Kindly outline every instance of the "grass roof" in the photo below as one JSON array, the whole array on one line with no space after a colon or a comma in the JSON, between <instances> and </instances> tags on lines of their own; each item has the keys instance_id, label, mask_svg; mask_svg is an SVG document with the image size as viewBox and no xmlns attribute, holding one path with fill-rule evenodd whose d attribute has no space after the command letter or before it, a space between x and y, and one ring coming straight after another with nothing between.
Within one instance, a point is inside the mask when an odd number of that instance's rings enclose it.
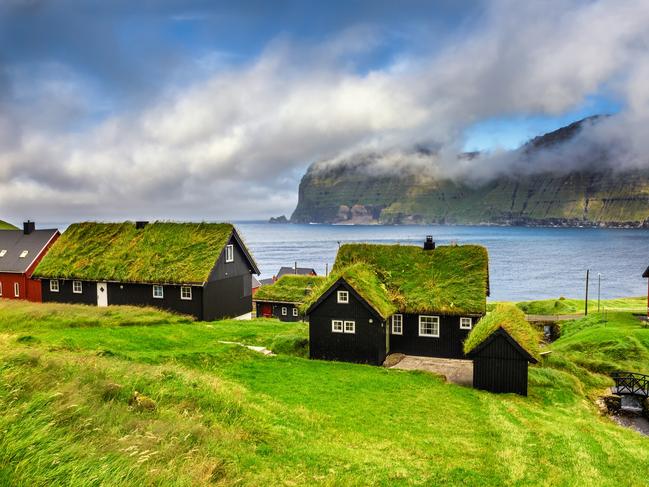
<instances>
[{"instance_id":1,"label":"grass roof","mask_svg":"<svg viewBox=\"0 0 649 487\"><path fill-rule=\"evenodd\" d=\"M175 283L205 283L211 271L235 228L231 224L154 222L137 231L133 222L117 223L103 223L86 222L71 225L55 243L35 270L35 277L92 280L104 280L124 282Z\"/></svg>"},{"instance_id":2,"label":"grass roof","mask_svg":"<svg viewBox=\"0 0 649 487\"><path fill-rule=\"evenodd\" d=\"M489 336L500 328L502 328L524 349L537 360L540 360L539 349L539 333L526 321L524 313L514 305L510 304L498 304L495 309L480 320L470 333L464 343L464 351L466 355L486 340Z\"/></svg>"},{"instance_id":3,"label":"grass roof","mask_svg":"<svg viewBox=\"0 0 649 487\"><path fill-rule=\"evenodd\" d=\"M452 315L465 314L484 314L486 310L486 298L488 286L488 256L486 248L476 245L462 245L440 246L429 252L418 246L401 245L345 244L339 249L333 271L335 273L354 264L360 264L370 268L375 272L378 279L385 287L392 302L400 311L410 313L433 312Z\"/></svg>"},{"instance_id":4,"label":"grass roof","mask_svg":"<svg viewBox=\"0 0 649 487\"><path fill-rule=\"evenodd\" d=\"M300 303L304 302L310 293L324 278L319 276L295 275L284 275L273 284L260 287L254 296L254 300L296 303Z\"/></svg>"},{"instance_id":5,"label":"grass roof","mask_svg":"<svg viewBox=\"0 0 649 487\"><path fill-rule=\"evenodd\" d=\"M13 225L7 222L0 220L0 230L15 230L18 228Z\"/></svg>"},{"instance_id":6,"label":"grass roof","mask_svg":"<svg viewBox=\"0 0 649 487\"><path fill-rule=\"evenodd\" d=\"M379 278L373 268L363 263L356 263L343 268L337 268L325 279L318 285L308 297L303 306L303 311L305 311L314 303L319 299L321 295L329 289L338 279L342 278L366 301L385 319L386 319L398 310L393 301L393 297L388 289Z\"/></svg>"}]
</instances>

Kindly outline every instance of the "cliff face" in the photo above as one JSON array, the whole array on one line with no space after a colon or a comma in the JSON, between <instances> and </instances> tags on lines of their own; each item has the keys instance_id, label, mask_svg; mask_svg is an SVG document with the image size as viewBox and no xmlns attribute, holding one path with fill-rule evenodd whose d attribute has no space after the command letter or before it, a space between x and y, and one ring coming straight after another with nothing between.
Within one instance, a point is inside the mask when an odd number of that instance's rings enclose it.
<instances>
[{"instance_id":1,"label":"cliff face","mask_svg":"<svg viewBox=\"0 0 649 487\"><path fill-rule=\"evenodd\" d=\"M294 222L418 224L430 223L471 224L649 227L649 170L615 172L609 169L583 170L560 175L548 173L500 178L475 187L448 180L432 180L411 175L401 176L371 176L343 164L324 171L310 168L301 181L298 205L290 220ZM577 123L533 140L525 146L524 150L543 150L572 136L579 127Z\"/></svg>"}]
</instances>

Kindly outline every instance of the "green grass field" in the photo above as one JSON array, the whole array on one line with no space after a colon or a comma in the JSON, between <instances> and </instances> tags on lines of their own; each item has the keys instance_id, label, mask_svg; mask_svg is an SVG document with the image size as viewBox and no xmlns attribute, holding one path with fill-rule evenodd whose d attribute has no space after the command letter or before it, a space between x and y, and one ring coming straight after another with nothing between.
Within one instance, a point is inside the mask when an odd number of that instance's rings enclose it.
<instances>
[{"instance_id":1,"label":"green grass field","mask_svg":"<svg viewBox=\"0 0 649 487\"><path fill-rule=\"evenodd\" d=\"M264 320L203 323L150 309L41 305L0 300L0 485L24 486L159 485L606 485L648 485L649 440L598 415L591 399L610 383L600 372L619 366L649 370L649 330L627 313L609 314L605 323L594 316L564 324L565 337L555 343L546 364L530 369L530 396L497 395L448 384L432 374L305 359L306 324ZM267 346L280 354L271 358L220 340ZM131 401L136 391L154 400L155 409Z\"/></svg>"},{"instance_id":2,"label":"green grass field","mask_svg":"<svg viewBox=\"0 0 649 487\"><path fill-rule=\"evenodd\" d=\"M562 297L557 299L548 299L515 303L519 308L527 314L534 315L558 315L583 314L585 309L585 301L581 299L566 298ZM640 313L646 313L647 307L647 296L638 297L620 298L601 300L599 304L600 308L600 312L613 312L622 311ZM588 299L589 312L596 312L598 308L598 304L597 300ZM493 310L498 303L494 302L488 304L488 310Z\"/></svg>"}]
</instances>

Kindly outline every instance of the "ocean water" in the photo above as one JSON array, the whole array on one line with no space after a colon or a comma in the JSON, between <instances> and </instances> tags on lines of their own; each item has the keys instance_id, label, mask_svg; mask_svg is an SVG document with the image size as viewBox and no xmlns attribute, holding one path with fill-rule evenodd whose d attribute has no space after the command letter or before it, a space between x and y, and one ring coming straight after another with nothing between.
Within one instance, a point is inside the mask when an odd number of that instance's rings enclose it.
<instances>
[{"instance_id":1,"label":"ocean water","mask_svg":"<svg viewBox=\"0 0 649 487\"><path fill-rule=\"evenodd\" d=\"M486 246L490 257L491 300L528 300L563 296L576 298L584 295L586 269L590 269L590 294L596 299L598 272L601 277L601 297L606 298L646 295L647 281L640 276L649 264L649 230L624 229L546 228L448 226L384 226L306 225L255 223L236 223L242 235L258 263L263 277L271 277L282 266L291 266L296 262L303 267L314 267L319 274L324 274L327 265L331 268L340 242L357 242L422 244L426 235L431 234L439 246L453 242L460 244L474 243Z\"/></svg>"}]
</instances>

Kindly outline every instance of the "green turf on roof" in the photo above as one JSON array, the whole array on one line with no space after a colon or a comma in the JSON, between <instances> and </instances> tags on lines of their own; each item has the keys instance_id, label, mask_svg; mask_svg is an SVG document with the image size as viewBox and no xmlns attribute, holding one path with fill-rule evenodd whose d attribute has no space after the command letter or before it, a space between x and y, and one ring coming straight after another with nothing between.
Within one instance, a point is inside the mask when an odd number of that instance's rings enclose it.
<instances>
[{"instance_id":1,"label":"green turf on roof","mask_svg":"<svg viewBox=\"0 0 649 487\"><path fill-rule=\"evenodd\" d=\"M488 254L485 248L477 245L447 246L438 246L435 250L427 251L418 246L362 244L345 244L339 249L333 272L356 263L362 263L372 268L385 286L392 301L401 312L411 313L434 312L453 315L466 314L484 314L486 310L486 298L488 282Z\"/></svg>"},{"instance_id":2,"label":"green turf on roof","mask_svg":"<svg viewBox=\"0 0 649 487\"><path fill-rule=\"evenodd\" d=\"M380 280L376 272L369 266L363 263L357 263L343 268L339 268L332 272L330 276L318 285L310 295L303 306L303 311L305 311L314 303L319 299L321 295L329 289L338 279L342 278L366 301L385 319L397 311L397 307L393 304L390 292Z\"/></svg>"},{"instance_id":3,"label":"green turf on roof","mask_svg":"<svg viewBox=\"0 0 649 487\"><path fill-rule=\"evenodd\" d=\"M232 224L155 222L137 231L133 222L117 223L103 223L85 222L71 225L55 243L38 266L35 273L36 277L90 280L104 280L126 282L177 283L205 283L211 271L233 231Z\"/></svg>"},{"instance_id":4,"label":"green turf on roof","mask_svg":"<svg viewBox=\"0 0 649 487\"><path fill-rule=\"evenodd\" d=\"M0 230L17 230L17 227L7 222L0 220Z\"/></svg>"},{"instance_id":5,"label":"green turf on roof","mask_svg":"<svg viewBox=\"0 0 649 487\"><path fill-rule=\"evenodd\" d=\"M255 294L254 299L260 301L273 301L278 302L303 303L313 288L317 286L325 278L318 276L292 275L284 275L273 284L262 286Z\"/></svg>"},{"instance_id":6,"label":"green turf on roof","mask_svg":"<svg viewBox=\"0 0 649 487\"><path fill-rule=\"evenodd\" d=\"M480 320L470 333L464 343L464 352L467 354L481 344L493 333L502 327L518 344L537 360L540 360L539 351L539 333L526 321L524 313L514 305L508 304L498 304L495 309Z\"/></svg>"}]
</instances>

